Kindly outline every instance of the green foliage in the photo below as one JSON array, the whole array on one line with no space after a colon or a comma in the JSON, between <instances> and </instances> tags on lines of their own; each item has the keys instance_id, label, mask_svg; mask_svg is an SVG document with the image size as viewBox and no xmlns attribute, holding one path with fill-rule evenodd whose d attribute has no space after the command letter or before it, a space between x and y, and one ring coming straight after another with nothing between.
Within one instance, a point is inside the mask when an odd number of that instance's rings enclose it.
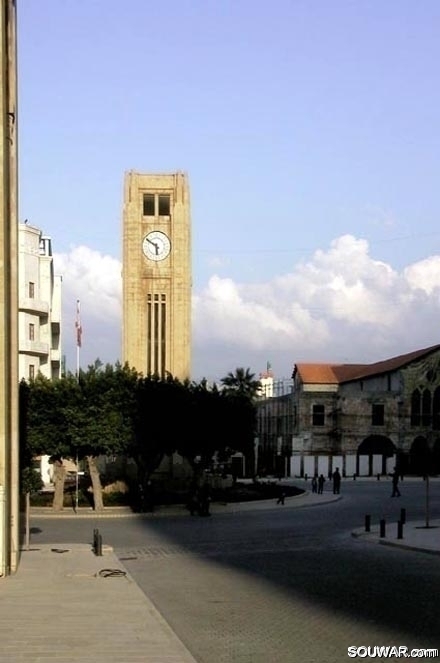
<instances>
[{"instance_id":1,"label":"green foliage","mask_svg":"<svg viewBox=\"0 0 440 663\"><path fill-rule=\"evenodd\" d=\"M237 367L234 373L230 372L220 381L224 388L229 393L236 393L254 400L257 395L261 385L260 381L255 379L255 374L251 372L249 368L245 369L242 367Z\"/></svg>"},{"instance_id":2,"label":"green foliage","mask_svg":"<svg viewBox=\"0 0 440 663\"><path fill-rule=\"evenodd\" d=\"M43 486L43 482L39 472L31 467L24 467L21 472L21 480L20 491L22 494L29 493L34 494L41 490Z\"/></svg>"},{"instance_id":3,"label":"green foliage","mask_svg":"<svg viewBox=\"0 0 440 663\"><path fill-rule=\"evenodd\" d=\"M204 379L199 383L178 380L169 375L164 379L154 376L143 377L127 365L103 366L98 360L76 376L70 374L60 379L51 381L41 376L29 383L20 383L20 438L22 450L22 467L29 467L34 455L47 454L56 458L107 455L124 455L136 459L142 481L146 480L159 465L165 455L170 455L177 451L195 467L209 467L214 456L224 459L236 451L248 452L252 449L255 426L255 409L252 396L259 384L248 370L241 369L223 379L223 389L219 390L215 384L211 388Z\"/></svg>"}]
</instances>

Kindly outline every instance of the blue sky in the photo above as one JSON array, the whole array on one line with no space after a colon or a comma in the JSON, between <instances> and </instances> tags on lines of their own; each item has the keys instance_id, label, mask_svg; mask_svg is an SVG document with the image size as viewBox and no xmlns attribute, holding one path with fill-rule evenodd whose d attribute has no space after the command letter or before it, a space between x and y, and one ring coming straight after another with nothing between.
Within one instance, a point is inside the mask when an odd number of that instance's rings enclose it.
<instances>
[{"instance_id":1,"label":"blue sky","mask_svg":"<svg viewBox=\"0 0 440 663\"><path fill-rule=\"evenodd\" d=\"M36 0L18 3L19 77L20 215L52 237L57 269L64 281L64 346L69 367L75 368L74 321L76 298L81 300L84 334L80 360L85 366L97 357L112 363L120 358L120 281L122 192L124 171L165 172L186 171L191 185L193 244L193 378L218 379L237 366L249 366L257 375L270 360L278 377L289 376L295 361L374 361L437 343L440 306L440 179L439 2L435 0L277 0L273 3L245 0L133 0L125 5L115 0Z\"/></svg>"}]
</instances>

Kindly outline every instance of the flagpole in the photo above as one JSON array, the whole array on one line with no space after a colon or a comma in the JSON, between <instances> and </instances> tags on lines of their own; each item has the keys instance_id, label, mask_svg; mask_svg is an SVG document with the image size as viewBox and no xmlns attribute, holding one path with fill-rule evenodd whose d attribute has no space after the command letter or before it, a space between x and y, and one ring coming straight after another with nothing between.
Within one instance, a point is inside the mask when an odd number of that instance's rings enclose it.
<instances>
[{"instance_id":1,"label":"flagpole","mask_svg":"<svg viewBox=\"0 0 440 663\"><path fill-rule=\"evenodd\" d=\"M80 301L78 298L76 301L76 317L75 321L76 339L76 372L77 378L79 378L80 364L80 350L82 343L82 329L81 316Z\"/></svg>"},{"instance_id":2,"label":"flagpole","mask_svg":"<svg viewBox=\"0 0 440 663\"><path fill-rule=\"evenodd\" d=\"M77 299L76 304L76 317L75 321L76 339L76 374L77 380L79 380L80 370L80 350L82 342L82 329L81 320L80 301L81 300ZM78 448L76 451L76 494L75 503L76 507L75 511L78 515L79 493L79 465Z\"/></svg>"}]
</instances>

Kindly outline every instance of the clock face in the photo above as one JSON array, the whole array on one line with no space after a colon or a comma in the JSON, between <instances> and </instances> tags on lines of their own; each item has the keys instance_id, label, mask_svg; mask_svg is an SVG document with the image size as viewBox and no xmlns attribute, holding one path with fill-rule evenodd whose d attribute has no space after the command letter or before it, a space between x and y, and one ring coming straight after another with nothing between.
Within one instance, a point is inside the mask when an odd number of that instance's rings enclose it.
<instances>
[{"instance_id":1,"label":"clock face","mask_svg":"<svg viewBox=\"0 0 440 663\"><path fill-rule=\"evenodd\" d=\"M149 259L155 261L161 261L168 257L171 248L171 244L170 240L166 234L160 231L151 231L143 238L142 248L144 255Z\"/></svg>"}]
</instances>

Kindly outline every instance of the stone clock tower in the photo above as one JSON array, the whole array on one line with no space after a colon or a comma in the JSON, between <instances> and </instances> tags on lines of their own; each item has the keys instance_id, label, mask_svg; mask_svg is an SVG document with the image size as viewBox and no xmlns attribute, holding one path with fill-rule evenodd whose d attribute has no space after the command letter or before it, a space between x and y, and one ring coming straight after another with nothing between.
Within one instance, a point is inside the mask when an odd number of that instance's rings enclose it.
<instances>
[{"instance_id":1,"label":"stone clock tower","mask_svg":"<svg viewBox=\"0 0 440 663\"><path fill-rule=\"evenodd\" d=\"M168 373L182 380L190 377L191 367L191 239L189 189L187 177L183 173L167 174L144 174L131 171L125 174L123 224L123 361L144 375L157 375L164 377Z\"/></svg>"}]
</instances>

